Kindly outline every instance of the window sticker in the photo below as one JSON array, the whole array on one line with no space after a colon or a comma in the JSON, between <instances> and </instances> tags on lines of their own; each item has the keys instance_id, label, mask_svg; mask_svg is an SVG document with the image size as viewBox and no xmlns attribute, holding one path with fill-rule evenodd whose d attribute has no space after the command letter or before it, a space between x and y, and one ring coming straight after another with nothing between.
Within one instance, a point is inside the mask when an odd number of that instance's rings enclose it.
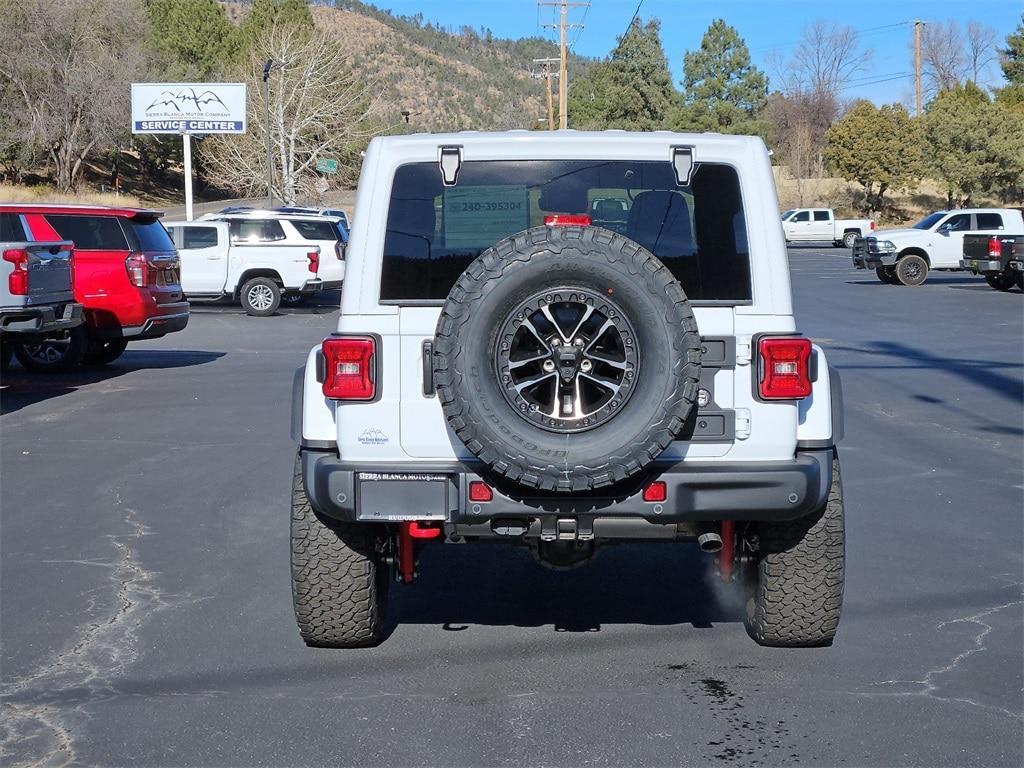
<instances>
[{"instance_id":1,"label":"window sticker","mask_svg":"<svg viewBox=\"0 0 1024 768\"><path fill-rule=\"evenodd\" d=\"M444 230L446 247L450 249L470 248L475 249L488 247L499 240L529 227L529 208L528 191L525 186L501 185L483 186L460 186L444 189Z\"/></svg>"}]
</instances>

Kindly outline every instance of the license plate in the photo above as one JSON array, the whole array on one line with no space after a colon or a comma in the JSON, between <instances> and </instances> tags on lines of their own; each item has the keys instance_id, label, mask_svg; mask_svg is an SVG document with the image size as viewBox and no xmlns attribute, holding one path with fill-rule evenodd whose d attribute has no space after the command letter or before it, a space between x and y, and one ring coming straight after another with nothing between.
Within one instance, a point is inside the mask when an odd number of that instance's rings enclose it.
<instances>
[{"instance_id":1,"label":"license plate","mask_svg":"<svg viewBox=\"0 0 1024 768\"><path fill-rule=\"evenodd\" d=\"M386 472L358 472L358 494L357 519L368 521L445 520L447 516L449 491L451 484L449 476L441 474Z\"/></svg>"}]
</instances>

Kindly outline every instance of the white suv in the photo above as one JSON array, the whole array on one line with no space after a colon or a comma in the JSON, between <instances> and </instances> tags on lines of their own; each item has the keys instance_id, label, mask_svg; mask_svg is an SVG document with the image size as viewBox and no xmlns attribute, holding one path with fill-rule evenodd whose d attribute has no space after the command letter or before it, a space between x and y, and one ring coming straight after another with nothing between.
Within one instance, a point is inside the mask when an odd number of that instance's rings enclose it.
<instances>
[{"instance_id":1,"label":"white suv","mask_svg":"<svg viewBox=\"0 0 1024 768\"><path fill-rule=\"evenodd\" d=\"M310 351L294 391L293 428L300 445L294 475L291 544L294 606L302 638L310 645L339 647L375 644L385 635L385 598L389 582L413 582L420 547L499 540L527 547L546 565L562 569L584 563L601 547L623 540L694 541L715 557L720 577L747 593L749 633L763 645L829 645L838 627L844 568L843 502L836 445L842 434L841 387L822 350L798 333L793 313L788 266L769 157L760 138L711 135L515 131L378 138L371 142L364 160L348 254L350 268L337 332ZM614 227L595 226L592 216L609 199L624 208Z\"/></svg>"},{"instance_id":2,"label":"white suv","mask_svg":"<svg viewBox=\"0 0 1024 768\"><path fill-rule=\"evenodd\" d=\"M321 260L318 273L324 290L341 289L345 275L345 247L347 232L340 217L314 214L287 213L273 210L255 209L235 210L228 212L205 214L200 220L211 221L227 221L231 226L232 243L240 244L316 246L320 248ZM290 292L284 295L285 302L295 304L309 294Z\"/></svg>"}]
</instances>

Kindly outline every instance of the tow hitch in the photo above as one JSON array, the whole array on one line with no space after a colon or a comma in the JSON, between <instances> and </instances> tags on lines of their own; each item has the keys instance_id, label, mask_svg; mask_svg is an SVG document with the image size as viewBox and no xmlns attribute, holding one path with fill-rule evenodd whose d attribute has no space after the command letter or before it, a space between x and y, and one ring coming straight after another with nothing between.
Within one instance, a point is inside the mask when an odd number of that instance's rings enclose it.
<instances>
[{"instance_id":1,"label":"tow hitch","mask_svg":"<svg viewBox=\"0 0 1024 768\"><path fill-rule=\"evenodd\" d=\"M407 584L412 583L416 575L415 568L416 564L415 549L416 540L426 540L438 538L442 535L443 531L440 523L430 523L413 521L399 523L398 540L397 580Z\"/></svg>"}]
</instances>

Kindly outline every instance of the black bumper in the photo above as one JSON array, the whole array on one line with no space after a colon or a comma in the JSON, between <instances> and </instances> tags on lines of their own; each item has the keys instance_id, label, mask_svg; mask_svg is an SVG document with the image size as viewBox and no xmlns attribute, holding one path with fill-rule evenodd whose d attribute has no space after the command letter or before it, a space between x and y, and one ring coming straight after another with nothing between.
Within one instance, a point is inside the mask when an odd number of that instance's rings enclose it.
<instances>
[{"instance_id":1,"label":"black bumper","mask_svg":"<svg viewBox=\"0 0 1024 768\"><path fill-rule=\"evenodd\" d=\"M0 310L0 327L4 333L13 333L45 338L52 335L56 335L83 324L83 305L73 302L63 304L43 305L34 307L8 308Z\"/></svg>"},{"instance_id":2,"label":"black bumper","mask_svg":"<svg viewBox=\"0 0 1024 768\"><path fill-rule=\"evenodd\" d=\"M875 269L881 266L894 266L897 260L897 254L893 253L854 253L852 259L854 267L858 269Z\"/></svg>"},{"instance_id":3,"label":"black bumper","mask_svg":"<svg viewBox=\"0 0 1024 768\"><path fill-rule=\"evenodd\" d=\"M721 463L657 463L643 482L626 489L591 495L533 497L488 479L477 464L463 463L420 465L356 465L340 460L334 451L304 448L300 451L304 485L312 506L321 514L341 521L392 521L404 518L435 519L464 524L485 523L500 518L564 519L591 520L599 518L640 519L655 523L726 520L789 520L802 517L823 506L827 500L831 481L832 448L799 452L792 460L773 462ZM386 496L393 504L395 518L372 518L360 504L361 490L368 483L391 483ZM468 501L469 482L478 479L493 486L493 501L482 503ZM658 504L642 500L642 486L654 479L666 482L666 499ZM360 479L368 473L402 475L403 481ZM432 508L425 508L426 497L439 500ZM424 492L432 482L429 494Z\"/></svg>"}]
</instances>

